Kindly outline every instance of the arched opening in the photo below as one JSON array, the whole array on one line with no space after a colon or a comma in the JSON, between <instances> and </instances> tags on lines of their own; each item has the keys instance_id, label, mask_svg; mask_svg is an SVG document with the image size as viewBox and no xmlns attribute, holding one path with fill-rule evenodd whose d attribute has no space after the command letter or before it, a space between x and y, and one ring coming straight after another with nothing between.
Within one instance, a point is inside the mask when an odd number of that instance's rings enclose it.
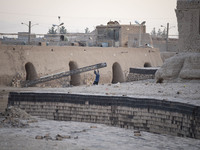
<instances>
[{"instance_id":1,"label":"arched opening","mask_svg":"<svg viewBox=\"0 0 200 150\"><path fill-rule=\"evenodd\" d=\"M144 67L152 67L150 63L146 62L144 65Z\"/></svg>"},{"instance_id":2,"label":"arched opening","mask_svg":"<svg viewBox=\"0 0 200 150\"><path fill-rule=\"evenodd\" d=\"M70 78L70 85L76 86L80 85L80 74L74 74L76 75L71 75ZM77 63L73 61L70 61L69 63L69 67L70 71L77 69L78 67Z\"/></svg>"},{"instance_id":3,"label":"arched opening","mask_svg":"<svg viewBox=\"0 0 200 150\"><path fill-rule=\"evenodd\" d=\"M123 72L119 63L115 62L112 67L113 76L112 83L124 82L124 77Z\"/></svg>"},{"instance_id":4,"label":"arched opening","mask_svg":"<svg viewBox=\"0 0 200 150\"><path fill-rule=\"evenodd\" d=\"M25 64L26 76L26 80L33 80L37 78L37 74L34 66L32 63L29 62Z\"/></svg>"},{"instance_id":5,"label":"arched opening","mask_svg":"<svg viewBox=\"0 0 200 150\"><path fill-rule=\"evenodd\" d=\"M61 35L60 38L61 41L64 41L64 35Z\"/></svg>"}]
</instances>

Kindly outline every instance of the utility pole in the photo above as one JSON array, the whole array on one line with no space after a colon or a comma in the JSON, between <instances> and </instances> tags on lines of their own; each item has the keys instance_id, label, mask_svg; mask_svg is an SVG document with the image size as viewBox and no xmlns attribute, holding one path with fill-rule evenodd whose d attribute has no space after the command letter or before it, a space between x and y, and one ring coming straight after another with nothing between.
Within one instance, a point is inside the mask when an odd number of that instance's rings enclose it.
<instances>
[{"instance_id":1,"label":"utility pole","mask_svg":"<svg viewBox=\"0 0 200 150\"><path fill-rule=\"evenodd\" d=\"M168 41L169 29L169 23L167 23L167 28L166 41L166 51L168 51Z\"/></svg>"},{"instance_id":2,"label":"utility pole","mask_svg":"<svg viewBox=\"0 0 200 150\"><path fill-rule=\"evenodd\" d=\"M174 27L176 26L169 27L169 23L167 23L167 27L166 27L162 25L160 26L163 27L167 30L166 33L166 51L168 51L168 44L169 34L169 30Z\"/></svg>"},{"instance_id":3,"label":"utility pole","mask_svg":"<svg viewBox=\"0 0 200 150\"><path fill-rule=\"evenodd\" d=\"M59 24L57 25L58 24L53 24L53 27L57 26L57 31L58 33L56 34L60 34L60 26L64 25L63 21L61 24L60 21L60 16L58 16Z\"/></svg>"},{"instance_id":4,"label":"utility pole","mask_svg":"<svg viewBox=\"0 0 200 150\"><path fill-rule=\"evenodd\" d=\"M60 34L60 26L57 26L58 28L58 34ZM58 16L59 24L60 25L60 16Z\"/></svg>"},{"instance_id":5,"label":"utility pole","mask_svg":"<svg viewBox=\"0 0 200 150\"><path fill-rule=\"evenodd\" d=\"M163 27L166 29L166 51L168 51L168 42L169 30L169 23L167 23L167 27L166 27L162 25L160 26Z\"/></svg>"},{"instance_id":6,"label":"utility pole","mask_svg":"<svg viewBox=\"0 0 200 150\"><path fill-rule=\"evenodd\" d=\"M31 21L29 21L29 27L28 25L29 30L28 34L29 32L28 39L28 43L30 46L31 36Z\"/></svg>"},{"instance_id":7,"label":"utility pole","mask_svg":"<svg viewBox=\"0 0 200 150\"><path fill-rule=\"evenodd\" d=\"M24 23L22 22L21 24L28 26L28 44L32 43L31 42L31 27L35 25L39 25L37 24L35 24L31 25L31 21L29 21L29 24Z\"/></svg>"}]
</instances>

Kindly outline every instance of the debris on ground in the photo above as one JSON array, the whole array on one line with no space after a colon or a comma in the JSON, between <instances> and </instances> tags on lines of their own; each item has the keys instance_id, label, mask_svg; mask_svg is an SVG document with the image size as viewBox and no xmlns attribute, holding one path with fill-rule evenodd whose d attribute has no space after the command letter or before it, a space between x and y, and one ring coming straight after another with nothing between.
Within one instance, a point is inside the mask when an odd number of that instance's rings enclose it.
<instances>
[{"instance_id":1,"label":"debris on ground","mask_svg":"<svg viewBox=\"0 0 200 150\"><path fill-rule=\"evenodd\" d=\"M49 135L51 134L46 134L44 137L44 139L48 140L52 140L53 138Z\"/></svg>"},{"instance_id":2,"label":"debris on ground","mask_svg":"<svg viewBox=\"0 0 200 150\"><path fill-rule=\"evenodd\" d=\"M23 78L18 72L13 78L12 81L11 85L12 83L12 87L21 87L21 82Z\"/></svg>"},{"instance_id":3,"label":"debris on ground","mask_svg":"<svg viewBox=\"0 0 200 150\"><path fill-rule=\"evenodd\" d=\"M52 138L49 134L44 135L46 136L37 135L36 134L35 139L41 140L44 139L49 140L53 140L62 141L64 139L71 139L71 136L67 135L69 136L57 134L55 137L56 138ZM78 136L77 136L75 137L74 138L74 139L78 139Z\"/></svg>"},{"instance_id":4,"label":"debris on ground","mask_svg":"<svg viewBox=\"0 0 200 150\"><path fill-rule=\"evenodd\" d=\"M43 139L45 137L38 135L34 138L37 139Z\"/></svg>"},{"instance_id":5,"label":"debris on ground","mask_svg":"<svg viewBox=\"0 0 200 150\"><path fill-rule=\"evenodd\" d=\"M90 128L97 128L97 126L90 126Z\"/></svg>"},{"instance_id":6,"label":"debris on ground","mask_svg":"<svg viewBox=\"0 0 200 150\"><path fill-rule=\"evenodd\" d=\"M21 128L30 126L29 125L29 123L37 122L37 119L27 113L23 110L19 108L11 106L7 108L4 113L1 113L0 118L0 127L16 127Z\"/></svg>"},{"instance_id":7,"label":"debris on ground","mask_svg":"<svg viewBox=\"0 0 200 150\"><path fill-rule=\"evenodd\" d=\"M115 84L114 85L115 88L119 88L120 86L120 82L119 82Z\"/></svg>"},{"instance_id":8,"label":"debris on ground","mask_svg":"<svg viewBox=\"0 0 200 150\"><path fill-rule=\"evenodd\" d=\"M137 131L134 131L134 136L141 136L141 134L139 130L135 130Z\"/></svg>"},{"instance_id":9,"label":"debris on ground","mask_svg":"<svg viewBox=\"0 0 200 150\"><path fill-rule=\"evenodd\" d=\"M70 136L69 136L57 134L56 136L56 140L59 140L60 141L64 139L70 139L72 137Z\"/></svg>"}]
</instances>

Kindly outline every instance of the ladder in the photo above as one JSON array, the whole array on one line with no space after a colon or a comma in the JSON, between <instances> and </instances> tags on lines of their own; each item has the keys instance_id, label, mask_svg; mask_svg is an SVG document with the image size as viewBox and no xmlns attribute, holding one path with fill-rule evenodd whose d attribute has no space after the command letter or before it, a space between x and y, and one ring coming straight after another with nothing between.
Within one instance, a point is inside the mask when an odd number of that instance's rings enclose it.
<instances>
[{"instance_id":1,"label":"ladder","mask_svg":"<svg viewBox=\"0 0 200 150\"><path fill-rule=\"evenodd\" d=\"M107 67L107 64L105 63L101 63L97 64L89 66L84 67L69 71L65 72L62 72L50 75L44 76L34 80L29 80L21 82L22 87L28 87L41 83L57 79L64 77L73 75L83 73L81 72L85 72L93 70L102 68Z\"/></svg>"}]
</instances>

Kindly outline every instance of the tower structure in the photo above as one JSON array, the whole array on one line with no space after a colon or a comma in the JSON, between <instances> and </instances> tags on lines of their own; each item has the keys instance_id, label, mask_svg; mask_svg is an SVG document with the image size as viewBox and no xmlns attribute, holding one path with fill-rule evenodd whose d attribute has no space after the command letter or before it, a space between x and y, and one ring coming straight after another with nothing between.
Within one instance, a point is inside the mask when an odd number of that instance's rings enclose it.
<instances>
[{"instance_id":1,"label":"tower structure","mask_svg":"<svg viewBox=\"0 0 200 150\"><path fill-rule=\"evenodd\" d=\"M167 81L171 80L172 82L176 81L180 82L188 80L195 80L195 82L200 82L200 28L200 0L177 0L177 5L176 12L178 24L179 38L178 49L179 53L176 55L166 60L163 65L156 73L156 77L157 81L163 81L163 80Z\"/></svg>"},{"instance_id":2,"label":"tower structure","mask_svg":"<svg viewBox=\"0 0 200 150\"><path fill-rule=\"evenodd\" d=\"M179 42L178 44L179 52L200 52L200 0L177 0L177 4L176 13L178 25L179 37Z\"/></svg>"}]
</instances>

